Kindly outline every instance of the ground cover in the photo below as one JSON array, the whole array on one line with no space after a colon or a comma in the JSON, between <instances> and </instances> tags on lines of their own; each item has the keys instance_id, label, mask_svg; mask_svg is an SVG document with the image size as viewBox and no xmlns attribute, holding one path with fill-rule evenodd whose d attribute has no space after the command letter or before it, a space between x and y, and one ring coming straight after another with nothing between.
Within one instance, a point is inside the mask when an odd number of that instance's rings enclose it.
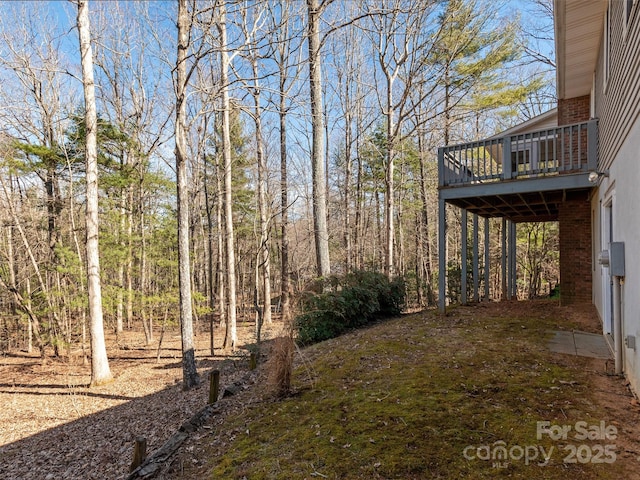
<instances>
[{"instance_id":1,"label":"ground cover","mask_svg":"<svg viewBox=\"0 0 640 480\"><path fill-rule=\"evenodd\" d=\"M208 400L207 375L214 368L220 369L222 389L248 373L248 351L242 348L233 354L224 354L219 347L215 357L209 356L209 335L204 331L196 336L196 358L203 381L199 387L187 392L181 389L180 332L174 327L165 332L158 360L158 333L152 345L146 345L142 331L126 331L117 338L111 333L107 334L108 353L115 382L87 389L90 378L90 367L82 363L81 351L73 351L71 357L47 358L44 362L36 353L16 352L0 355L0 480L117 479L126 477L132 458L135 437L146 437L148 452L156 450L187 420L206 405ZM239 334L243 344L253 341L253 323L240 323ZM273 330L265 328L265 339L273 335ZM221 347L222 335L217 335L216 346Z\"/></svg>"},{"instance_id":2,"label":"ground cover","mask_svg":"<svg viewBox=\"0 0 640 480\"><path fill-rule=\"evenodd\" d=\"M219 401L220 413L196 432L169 461L158 478L274 479L361 478L517 478L574 479L639 478L640 408L622 379L608 374L613 366L603 361L550 353L544 345L552 329L599 331L592 311L558 307L554 301L495 303L454 309L444 318L432 311L395 318L297 352L293 395L279 400L268 394L269 341L263 363L236 395ZM133 440L138 436L147 437L149 453L157 449L192 415L206 405L208 394L206 384L190 392L182 392L178 331L166 331L159 363L156 343L145 347L142 332L129 332L117 339L108 335L109 354L116 379L109 385L88 389L89 372L80 357L42 360L18 351L0 358L0 479L124 479L132 457ZM248 365L245 348L233 356L207 357L208 337L203 333L197 337L199 369L204 378L212 368L222 369L222 387L247 376ZM577 421L592 426L616 427L616 439L575 440ZM548 421L550 426L574 428L564 440L536 436L537 421ZM512 447L538 447L538 457L526 463ZM250 323L241 325L241 345L253 342L253 328ZM483 460L487 445L494 454L506 446L509 458ZM607 463L611 456L604 447L615 444L615 462ZM552 452L546 467L539 447ZM266 334L267 339L278 330L277 325Z\"/></svg>"},{"instance_id":3,"label":"ground cover","mask_svg":"<svg viewBox=\"0 0 640 480\"><path fill-rule=\"evenodd\" d=\"M237 398L222 415L194 437L165 473L165 478L282 479L326 478L337 479L510 478L579 479L637 478L640 474L637 403L622 379L610 376L607 361L550 353L545 346L551 329L597 330L592 311L560 308L555 302L545 301L456 308L446 318L430 312L405 316L316 345L301 352L296 373L294 396L277 400L253 390Z\"/></svg>"}]
</instances>

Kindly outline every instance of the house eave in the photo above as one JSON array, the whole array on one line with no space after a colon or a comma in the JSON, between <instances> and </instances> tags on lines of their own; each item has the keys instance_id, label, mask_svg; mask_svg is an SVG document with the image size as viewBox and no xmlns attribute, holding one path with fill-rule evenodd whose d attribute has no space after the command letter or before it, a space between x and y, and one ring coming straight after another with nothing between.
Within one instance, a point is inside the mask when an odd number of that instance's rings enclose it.
<instances>
[{"instance_id":1,"label":"house eave","mask_svg":"<svg viewBox=\"0 0 640 480\"><path fill-rule=\"evenodd\" d=\"M499 133L488 138L488 140L522 133L527 133L531 131L539 130L538 126L542 123L549 121L553 121L553 127L557 127L557 119L558 109L554 108L522 122Z\"/></svg>"},{"instance_id":2,"label":"house eave","mask_svg":"<svg viewBox=\"0 0 640 480\"><path fill-rule=\"evenodd\" d=\"M559 99L574 98L590 94L600 46L608 0L554 0L554 21L556 56L557 95Z\"/></svg>"}]
</instances>

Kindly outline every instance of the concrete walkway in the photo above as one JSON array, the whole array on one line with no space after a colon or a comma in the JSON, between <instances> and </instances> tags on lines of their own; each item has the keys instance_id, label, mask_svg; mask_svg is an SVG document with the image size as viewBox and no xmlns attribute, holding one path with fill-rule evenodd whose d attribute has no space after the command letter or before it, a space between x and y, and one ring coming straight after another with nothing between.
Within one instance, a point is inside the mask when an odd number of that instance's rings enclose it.
<instances>
[{"instance_id":1,"label":"concrete walkway","mask_svg":"<svg viewBox=\"0 0 640 480\"><path fill-rule=\"evenodd\" d=\"M554 335L548 344L548 348L554 352L593 358L612 359L612 354L608 347L603 335L577 331L552 331Z\"/></svg>"}]
</instances>

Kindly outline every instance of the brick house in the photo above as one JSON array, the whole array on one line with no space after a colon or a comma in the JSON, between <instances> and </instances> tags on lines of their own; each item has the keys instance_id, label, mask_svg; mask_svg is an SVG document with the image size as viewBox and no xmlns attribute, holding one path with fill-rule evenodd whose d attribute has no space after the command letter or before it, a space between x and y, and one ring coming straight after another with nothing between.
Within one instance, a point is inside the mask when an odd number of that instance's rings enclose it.
<instances>
[{"instance_id":1,"label":"brick house","mask_svg":"<svg viewBox=\"0 0 640 480\"><path fill-rule=\"evenodd\" d=\"M467 215L502 219L502 273L503 297L510 298L515 290L515 222L559 221L561 303L565 305L593 303L601 317L603 332L615 356L617 371L626 373L635 391L640 392L640 358L635 340L640 334L640 256L633 253L640 250L640 124L640 0L554 0L554 18L556 45L558 108L489 139L439 148L439 238L440 272L446 271L447 204L460 208L464 231ZM440 275L440 311L446 308L447 276ZM473 258L474 270L481 259Z\"/></svg>"}]
</instances>

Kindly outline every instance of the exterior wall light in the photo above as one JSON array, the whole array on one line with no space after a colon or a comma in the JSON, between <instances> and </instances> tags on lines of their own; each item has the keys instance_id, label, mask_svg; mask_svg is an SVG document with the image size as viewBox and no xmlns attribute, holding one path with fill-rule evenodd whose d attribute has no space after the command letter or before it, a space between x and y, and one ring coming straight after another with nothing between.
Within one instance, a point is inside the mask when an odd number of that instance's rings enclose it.
<instances>
[{"instance_id":1,"label":"exterior wall light","mask_svg":"<svg viewBox=\"0 0 640 480\"><path fill-rule=\"evenodd\" d=\"M589 173L588 179L590 183L596 184L603 177L609 177L609 172L607 171L602 172L598 171L593 171Z\"/></svg>"}]
</instances>

